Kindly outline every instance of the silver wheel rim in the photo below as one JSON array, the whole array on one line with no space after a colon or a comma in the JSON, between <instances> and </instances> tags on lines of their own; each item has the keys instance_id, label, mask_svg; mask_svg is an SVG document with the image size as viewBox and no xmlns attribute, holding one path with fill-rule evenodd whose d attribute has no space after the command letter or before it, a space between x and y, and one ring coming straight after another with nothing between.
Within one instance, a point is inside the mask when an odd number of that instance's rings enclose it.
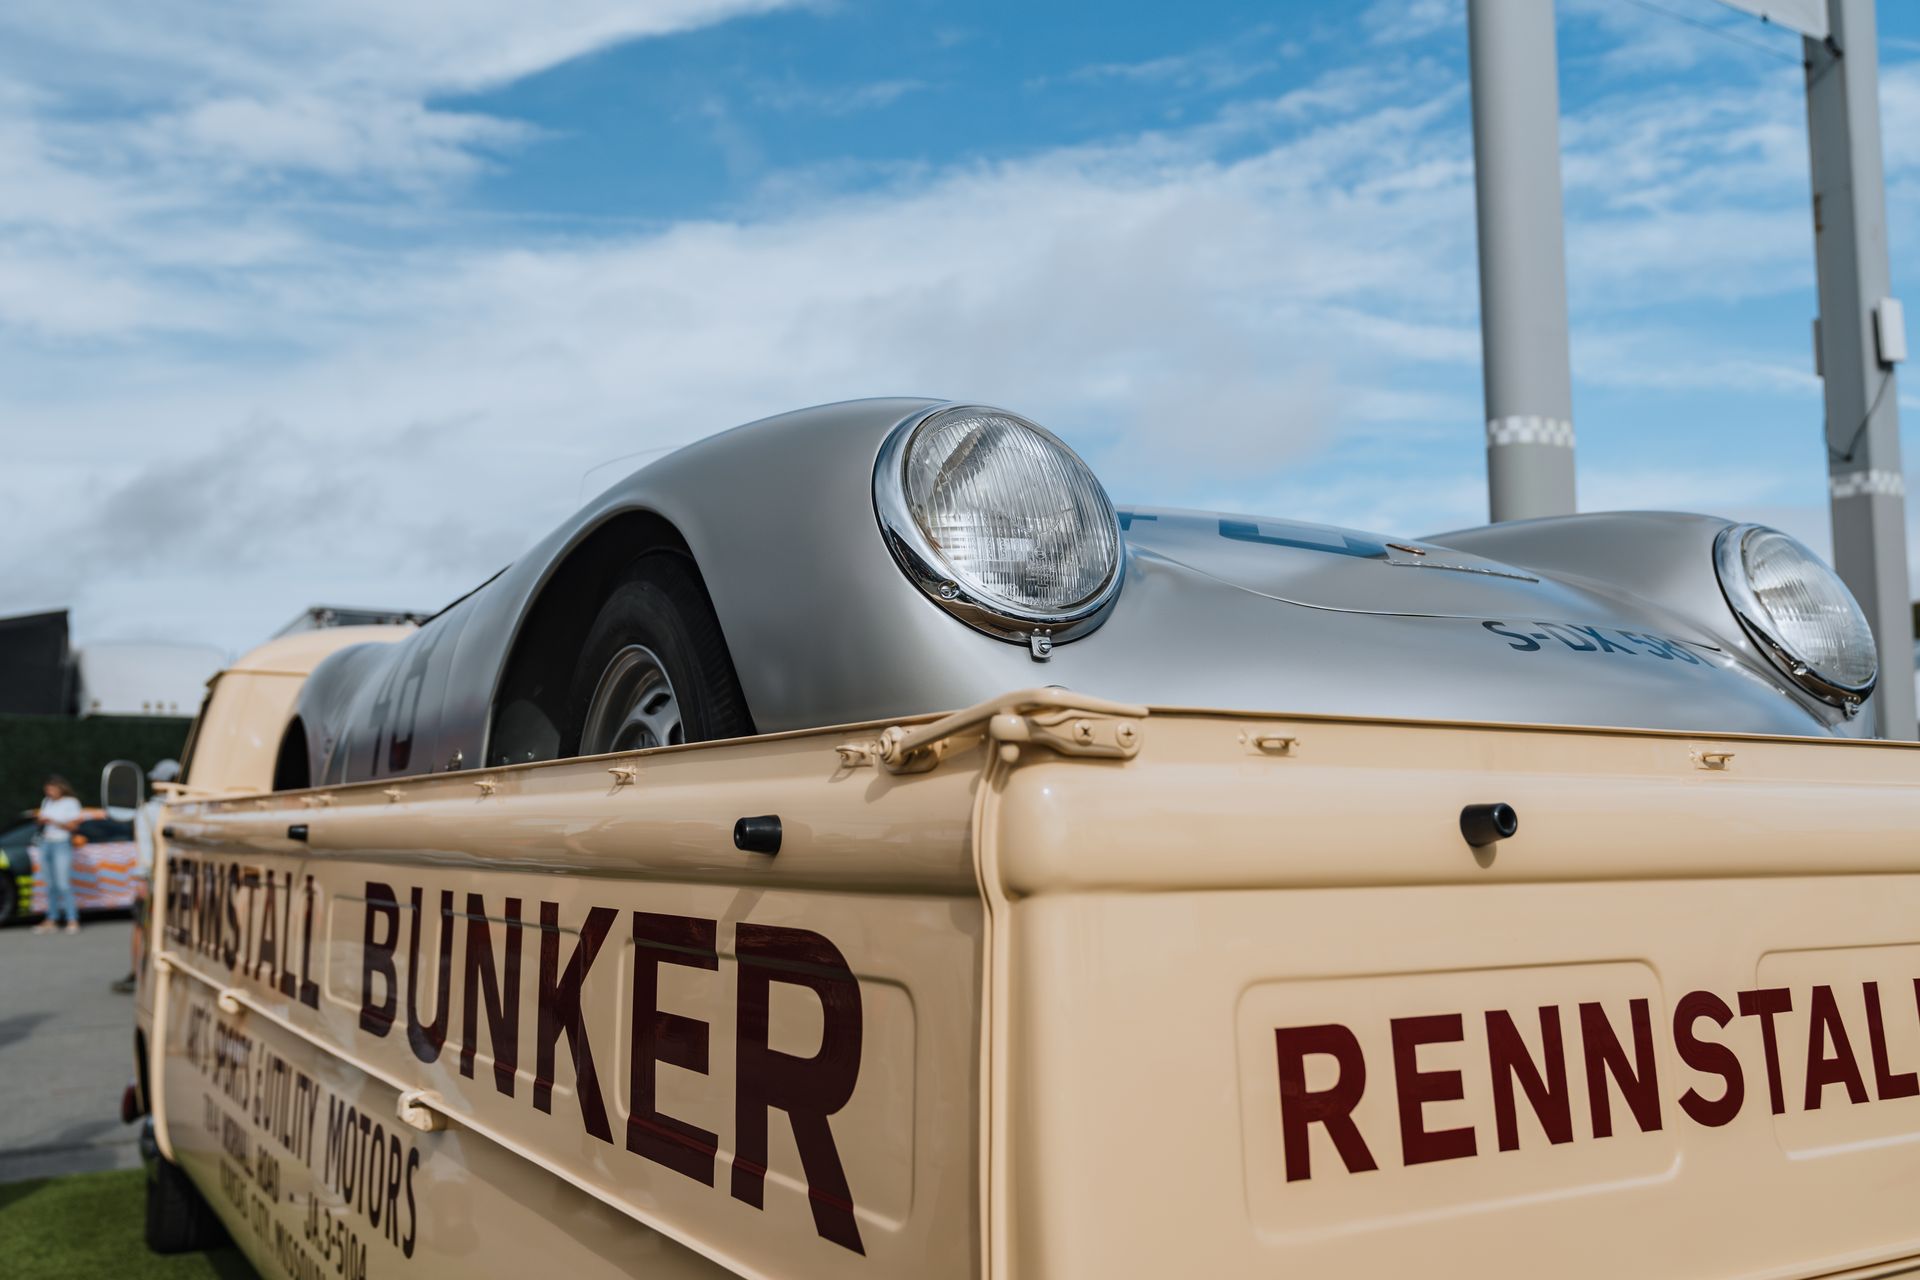
<instances>
[{"instance_id":1,"label":"silver wheel rim","mask_svg":"<svg viewBox=\"0 0 1920 1280\"><path fill-rule=\"evenodd\" d=\"M592 755L680 744L685 741L680 709L674 689L658 656L643 645L628 645L614 654L600 677L587 711L580 747L581 755Z\"/></svg>"}]
</instances>

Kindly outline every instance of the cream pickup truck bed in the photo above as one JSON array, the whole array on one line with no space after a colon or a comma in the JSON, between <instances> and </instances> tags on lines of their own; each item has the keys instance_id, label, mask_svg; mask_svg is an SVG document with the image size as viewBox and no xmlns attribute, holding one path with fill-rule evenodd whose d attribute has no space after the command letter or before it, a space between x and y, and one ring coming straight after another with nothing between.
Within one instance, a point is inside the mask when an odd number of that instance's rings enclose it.
<instances>
[{"instance_id":1,"label":"cream pickup truck bed","mask_svg":"<svg viewBox=\"0 0 1920 1280\"><path fill-rule=\"evenodd\" d=\"M159 1153L184 1169L264 1273L289 1276L1266 1277L1276 1276L1783 1277L1892 1274L1920 1254L1920 751L1912 744L1268 716L1123 706L1047 689L926 724L874 725L287 794L178 800L167 812L141 1024L148 1097ZM1462 807L1497 802L1517 811L1518 834L1476 849L1462 839Z\"/></svg>"}]
</instances>

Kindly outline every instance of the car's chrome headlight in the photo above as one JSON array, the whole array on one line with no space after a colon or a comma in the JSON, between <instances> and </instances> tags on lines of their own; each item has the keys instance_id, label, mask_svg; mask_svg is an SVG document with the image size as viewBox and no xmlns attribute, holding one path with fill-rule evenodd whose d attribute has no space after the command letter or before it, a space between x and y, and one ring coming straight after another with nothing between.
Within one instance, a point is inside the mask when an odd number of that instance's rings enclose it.
<instances>
[{"instance_id":1,"label":"car's chrome headlight","mask_svg":"<svg viewBox=\"0 0 1920 1280\"><path fill-rule=\"evenodd\" d=\"M999 638L1035 643L1068 640L1097 626L1119 590L1124 564L1115 508L1088 466L1054 435L1015 414L977 406L946 407L900 424L882 445L874 477L875 508L886 539L904 570L931 598L968 623Z\"/></svg>"},{"instance_id":2,"label":"car's chrome headlight","mask_svg":"<svg viewBox=\"0 0 1920 1280\"><path fill-rule=\"evenodd\" d=\"M1840 577L1796 539L1763 525L1732 525L1718 535L1715 552L1719 580L1733 610L1769 657L1803 688L1836 705L1856 704L1873 690L1878 675L1877 649L1864 614Z\"/></svg>"}]
</instances>

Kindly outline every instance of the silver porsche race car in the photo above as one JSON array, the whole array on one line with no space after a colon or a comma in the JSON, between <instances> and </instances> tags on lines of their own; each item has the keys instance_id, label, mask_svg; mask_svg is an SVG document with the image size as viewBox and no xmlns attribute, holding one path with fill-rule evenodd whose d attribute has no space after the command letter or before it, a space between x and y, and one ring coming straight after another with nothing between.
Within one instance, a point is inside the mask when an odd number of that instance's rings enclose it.
<instances>
[{"instance_id":1,"label":"silver porsche race car","mask_svg":"<svg viewBox=\"0 0 1920 1280\"><path fill-rule=\"evenodd\" d=\"M1114 505L1088 466L1053 434L1017 414L972 404L877 398L818 407L758 421L689 446L636 472L592 501L518 561L398 642L351 646L325 660L306 682L280 750L275 785L281 789L574 756L952 710L1013 689L1048 684L1137 703L1273 712L1863 737L1878 664L1865 617L1836 575L1794 539L1773 529L1684 513L1611 513L1525 521L1407 540L1264 517Z\"/></svg>"}]
</instances>

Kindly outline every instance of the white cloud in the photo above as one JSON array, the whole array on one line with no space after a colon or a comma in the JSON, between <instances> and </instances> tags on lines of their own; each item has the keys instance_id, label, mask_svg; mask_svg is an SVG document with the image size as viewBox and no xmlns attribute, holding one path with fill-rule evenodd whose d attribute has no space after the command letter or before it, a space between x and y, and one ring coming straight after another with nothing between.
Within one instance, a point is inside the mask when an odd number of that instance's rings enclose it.
<instances>
[{"instance_id":1,"label":"white cloud","mask_svg":"<svg viewBox=\"0 0 1920 1280\"><path fill-rule=\"evenodd\" d=\"M1562 18L1591 23L1606 34L1606 46L1594 61L1603 73L1623 78L1658 73L1676 73L1702 66L1732 62L1753 66L1797 64L1800 58L1800 39L1785 28L1764 23L1709 0L1560 0Z\"/></svg>"},{"instance_id":2,"label":"white cloud","mask_svg":"<svg viewBox=\"0 0 1920 1280\"><path fill-rule=\"evenodd\" d=\"M1465 6L1462 0L1378 0L1362 14L1361 22L1373 41L1384 44L1402 43L1423 39L1447 28L1465 26Z\"/></svg>"},{"instance_id":3,"label":"white cloud","mask_svg":"<svg viewBox=\"0 0 1920 1280\"><path fill-rule=\"evenodd\" d=\"M535 135L527 126L483 115L430 109L414 99L371 94L343 97L306 93L264 98L233 96L205 99L145 122L137 139L147 159L156 163L190 163L234 183L256 182L282 172L297 171L339 179L374 179L400 186L431 187L446 179L466 176L481 165L483 153L519 145Z\"/></svg>"},{"instance_id":4,"label":"white cloud","mask_svg":"<svg viewBox=\"0 0 1920 1280\"><path fill-rule=\"evenodd\" d=\"M56 54L66 79L144 99L161 91L156 72L194 73L204 85L272 92L294 85L321 90L375 86L418 93L470 91L503 84L622 41L667 35L791 4L783 0L549 0L535 6L510 0L336 0L319 6L295 0L144 0L77 6L54 0L19 0L0 11L0 29L8 34L6 61L30 73Z\"/></svg>"},{"instance_id":5,"label":"white cloud","mask_svg":"<svg viewBox=\"0 0 1920 1280\"><path fill-rule=\"evenodd\" d=\"M1073 70L1065 79L1082 83L1117 81L1216 92L1231 90L1275 68L1289 53L1274 28L1262 24L1228 41L1144 60L1093 64ZM1047 82L1044 78L1033 82L1034 88Z\"/></svg>"},{"instance_id":6,"label":"white cloud","mask_svg":"<svg viewBox=\"0 0 1920 1280\"><path fill-rule=\"evenodd\" d=\"M883 108L908 95L926 91L930 86L922 79L908 77L881 80L845 88L823 88L804 84L792 78L763 86L754 92L755 101L782 111L808 111L830 116L845 116Z\"/></svg>"},{"instance_id":7,"label":"white cloud","mask_svg":"<svg viewBox=\"0 0 1920 1280\"><path fill-rule=\"evenodd\" d=\"M434 97L495 87L625 40L663 35L789 5L796 0L561 0L532 5L504 0L334 0L321 5L289 0L145 0L141 3L74 5L25 0L0 8L0 73L86 106L89 117L105 106L126 113L103 129L65 128L68 143L151 179L154 167L187 185L258 179L288 169L331 178L394 181L408 187L471 170L479 153L526 140L522 125L433 107ZM58 85L48 86L47 67L59 68Z\"/></svg>"}]
</instances>

